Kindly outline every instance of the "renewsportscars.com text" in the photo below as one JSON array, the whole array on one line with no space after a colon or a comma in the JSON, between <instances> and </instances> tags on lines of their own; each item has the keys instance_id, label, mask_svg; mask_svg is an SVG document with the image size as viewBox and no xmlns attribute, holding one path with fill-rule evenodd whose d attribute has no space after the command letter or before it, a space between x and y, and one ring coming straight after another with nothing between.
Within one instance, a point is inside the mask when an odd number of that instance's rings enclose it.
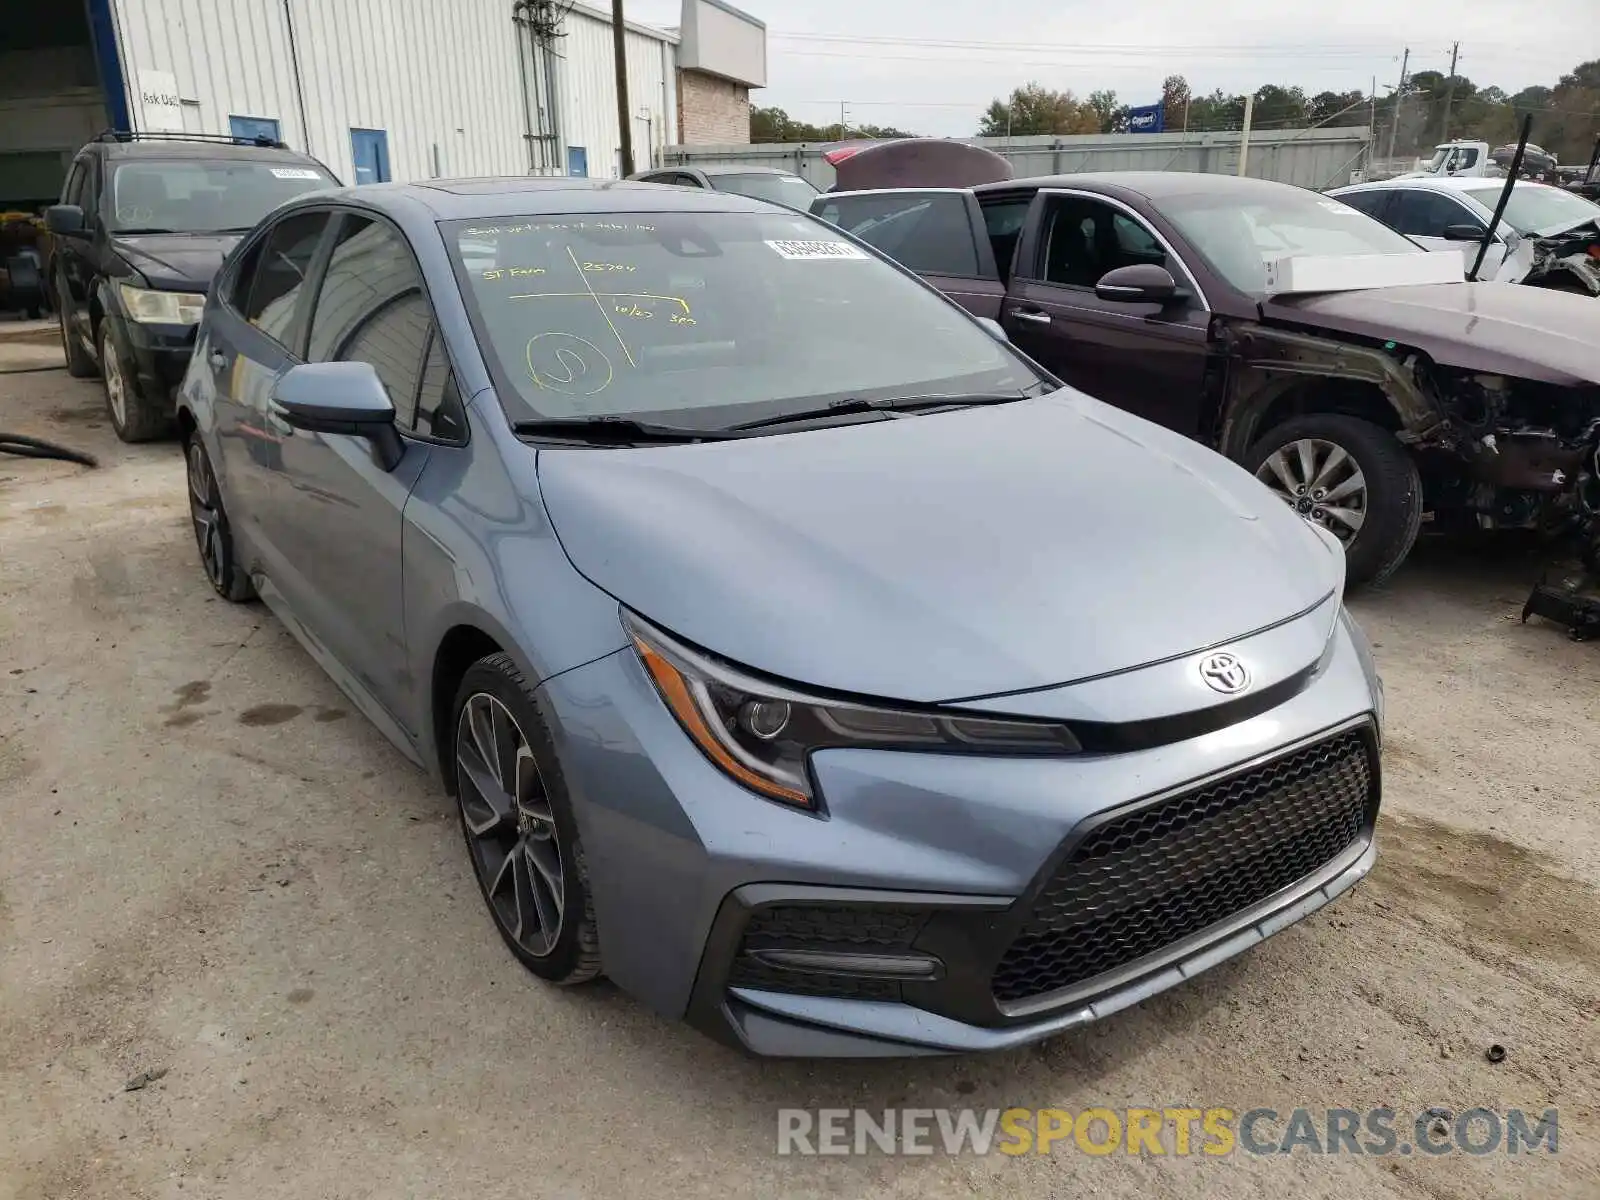
<instances>
[{"instance_id":1,"label":"renewsportscars.com text","mask_svg":"<svg viewBox=\"0 0 1600 1200\"><path fill-rule=\"evenodd\" d=\"M1558 1110L1546 1109L1536 1114L1515 1108L1499 1111L1478 1107L1457 1111L1441 1106L1411 1114L1389 1109L1236 1109L1221 1107L1038 1109L1015 1108L787 1109L778 1110L777 1151L780 1155L1017 1155L1058 1153L1201 1156L1310 1154L1359 1156L1558 1153Z\"/></svg>"}]
</instances>

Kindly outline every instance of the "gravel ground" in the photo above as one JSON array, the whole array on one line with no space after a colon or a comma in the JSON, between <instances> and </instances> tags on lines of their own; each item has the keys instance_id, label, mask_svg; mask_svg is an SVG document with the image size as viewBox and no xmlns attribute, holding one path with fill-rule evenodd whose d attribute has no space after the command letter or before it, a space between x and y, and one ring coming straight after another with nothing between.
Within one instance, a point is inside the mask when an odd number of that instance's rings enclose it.
<instances>
[{"instance_id":1,"label":"gravel ground","mask_svg":"<svg viewBox=\"0 0 1600 1200\"><path fill-rule=\"evenodd\" d=\"M654 1016L606 985L562 993L540 986L509 959L482 910L448 802L374 732L262 608L215 600L195 562L175 446L121 447L105 424L98 385L53 373L0 376L0 427L62 440L101 455L101 469L0 458L0 1197L268 1197L997 1196L1595 1197L1600 1191L1596 1101L1600 1091L1600 943L1594 882L1600 878L1600 650L1515 621L1534 563L1426 546L1390 588L1352 604L1376 643L1389 690L1387 789L1376 872L1342 901L1197 981L1079 1033L999 1058L864 1063L757 1063ZM884 1106L1346 1108L1560 1108L1558 1155L1090 1157L1063 1143L1052 1156L796 1158L775 1155L778 1108ZM138 1091L123 1088L139 1072L166 1073Z\"/></svg>"}]
</instances>

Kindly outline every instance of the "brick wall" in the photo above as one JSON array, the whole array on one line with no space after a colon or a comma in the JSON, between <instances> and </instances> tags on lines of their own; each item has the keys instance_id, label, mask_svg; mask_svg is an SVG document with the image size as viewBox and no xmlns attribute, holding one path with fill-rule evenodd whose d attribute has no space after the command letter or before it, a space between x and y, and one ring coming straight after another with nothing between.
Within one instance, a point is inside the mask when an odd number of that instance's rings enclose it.
<instances>
[{"instance_id":1,"label":"brick wall","mask_svg":"<svg viewBox=\"0 0 1600 1200\"><path fill-rule=\"evenodd\" d=\"M678 144L695 145L749 142L750 99L748 87L700 71L679 69L677 73L678 91Z\"/></svg>"}]
</instances>

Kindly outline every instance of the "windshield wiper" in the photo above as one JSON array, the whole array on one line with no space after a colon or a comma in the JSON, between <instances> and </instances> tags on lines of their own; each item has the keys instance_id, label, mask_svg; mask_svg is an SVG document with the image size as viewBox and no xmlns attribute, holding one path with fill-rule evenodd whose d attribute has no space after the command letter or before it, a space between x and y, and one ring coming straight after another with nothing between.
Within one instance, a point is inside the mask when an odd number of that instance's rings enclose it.
<instances>
[{"instance_id":1,"label":"windshield wiper","mask_svg":"<svg viewBox=\"0 0 1600 1200\"><path fill-rule=\"evenodd\" d=\"M697 429L660 424L615 416L552 418L514 422L512 427L515 434L529 436L571 438L577 440L617 445L646 443L657 444L677 444L726 439L736 435L720 430Z\"/></svg>"},{"instance_id":2,"label":"windshield wiper","mask_svg":"<svg viewBox=\"0 0 1600 1200\"><path fill-rule=\"evenodd\" d=\"M124 235L171 234L179 232L170 228L150 227L134 227L132 228L121 228L111 231L115 234Z\"/></svg>"},{"instance_id":3,"label":"windshield wiper","mask_svg":"<svg viewBox=\"0 0 1600 1200\"><path fill-rule=\"evenodd\" d=\"M1028 397L1023 391L1011 393L987 393L911 396L876 399L849 398L832 402L824 407L780 414L733 425L729 429L743 431L825 419L832 417L880 412L891 414L949 407L963 407L1014 402Z\"/></svg>"}]
</instances>

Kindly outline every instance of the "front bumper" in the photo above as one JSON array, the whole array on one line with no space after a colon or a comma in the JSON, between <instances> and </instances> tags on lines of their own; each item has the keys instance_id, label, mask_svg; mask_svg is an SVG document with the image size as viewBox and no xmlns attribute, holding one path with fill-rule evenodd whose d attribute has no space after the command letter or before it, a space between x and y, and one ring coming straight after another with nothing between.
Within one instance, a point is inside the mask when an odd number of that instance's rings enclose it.
<instances>
[{"instance_id":1,"label":"front bumper","mask_svg":"<svg viewBox=\"0 0 1600 1200\"><path fill-rule=\"evenodd\" d=\"M1358 631L1340 621L1324 665L1307 686L1271 709L1210 733L1144 749L1050 760L843 750L815 754L812 766L827 809L825 818L800 813L748 794L707 762L678 729L630 650L551 679L543 689L584 843L606 974L653 1007L759 1054L806 1056L913 1055L999 1049L1043 1038L1144 999L1246 949L1339 895L1370 869L1378 798L1377 684ZM1170 923L1153 943L1144 929L1134 958L1098 958L1090 975L1061 986L1002 984L996 968L1024 931L1069 853L1100 825L1236 779L1344 735L1367 746L1363 794L1333 841L1230 909L1210 908L1203 928ZM1299 812L1298 792L1273 797L1274 812Z\"/></svg>"},{"instance_id":2,"label":"front bumper","mask_svg":"<svg viewBox=\"0 0 1600 1200\"><path fill-rule=\"evenodd\" d=\"M197 327L193 325L172 325L135 322L120 314L107 315L111 340L122 359L126 376L137 388L139 398L148 405L175 414L177 393L186 373L196 343Z\"/></svg>"}]
</instances>

